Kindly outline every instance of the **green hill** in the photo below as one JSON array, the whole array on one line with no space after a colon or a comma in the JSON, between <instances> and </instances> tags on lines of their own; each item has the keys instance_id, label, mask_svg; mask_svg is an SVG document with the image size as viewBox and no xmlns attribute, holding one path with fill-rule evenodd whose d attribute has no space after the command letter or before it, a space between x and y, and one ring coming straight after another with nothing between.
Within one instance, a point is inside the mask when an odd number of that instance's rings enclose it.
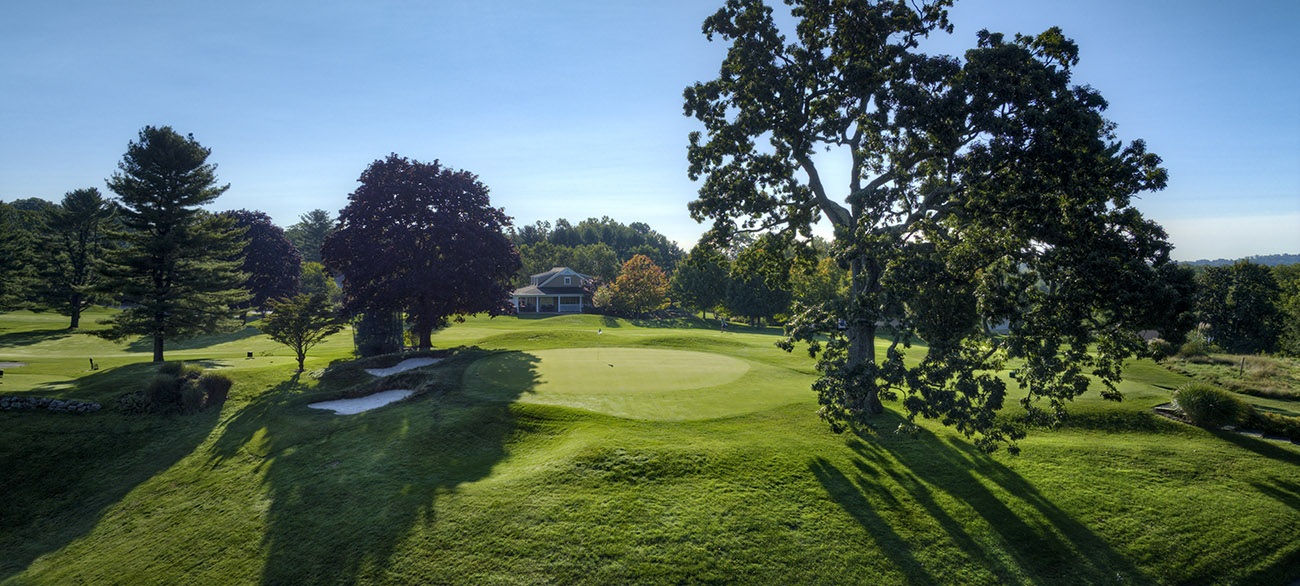
<instances>
[{"instance_id":1,"label":"green hill","mask_svg":"<svg viewBox=\"0 0 1300 586\"><path fill-rule=\"evenodd\" d=\"M926 422L916 437L892 433L902 420L890 411L875 434L835 435L817 418L811 360L773 348L775 330L742 328L722 334L703 322L634 322L597 317L471 319L437 334L435 345L462 348L436 365L377 382L350 361L351 341L346 331L318 347L299 376L290 353L252 330L180 344L167 355L227 372L237 381L224 407L190 416L125 415L114 404L154 371L148 349L59 330L60 316L0 314L0 360L27 364L5 369L0 396L37 395L103 402L107 408L95 414L0 413L0 584L683 584L1281 584L1300 575L1300 451L1295 446L1188 427L1150 414L1184 378L1146 361L1130 365L1122 404L1083 397L1066 428L1031 432L1019 456L982 454L950 430ZM395 385L420 390L402 402L349 417L309 408L308 404Z\"/></svg>"}]
</instances>

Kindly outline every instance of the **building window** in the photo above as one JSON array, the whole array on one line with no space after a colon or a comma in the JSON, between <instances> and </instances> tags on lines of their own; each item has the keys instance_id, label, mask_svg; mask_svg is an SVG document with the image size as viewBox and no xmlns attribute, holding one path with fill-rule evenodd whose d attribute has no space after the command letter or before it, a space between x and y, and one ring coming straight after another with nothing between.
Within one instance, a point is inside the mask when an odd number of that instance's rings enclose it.
<instances>
[{"instance_id":1,"label":"building window","mask_svg":"<svg viewBox=\"0 0 1300 586\"><path fill-rule=\"evenodd\" d=\"M571 285L571 277L565 277L564 280L564 284L567 285Z\"/></svg>"}]
</instances>

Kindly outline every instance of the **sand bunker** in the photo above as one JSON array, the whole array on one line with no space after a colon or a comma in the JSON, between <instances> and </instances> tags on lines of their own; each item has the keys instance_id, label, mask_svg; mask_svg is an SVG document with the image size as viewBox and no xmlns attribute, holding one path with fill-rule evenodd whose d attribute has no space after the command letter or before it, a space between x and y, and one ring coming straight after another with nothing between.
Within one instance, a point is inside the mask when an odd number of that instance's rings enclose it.
<instances>
[{"instance_id":1,"label":"sand bunker","mask_svg":"<svg viewBox=\"0 0 1300 586\"><path fill-rule=\"evenodd\" d=\"M0 369L7 368L15 368L19 367L26 366L26 363L18 362L12 362L0 361Z\"/></svg>"},{"instance_id":2,"label":"sand bunker","mask_svg":"<svg viewBox=\"0 0 1300 586\"><path fill-rule=\"evenodd\" d=\"M395 374L409 370L437 363L443 359L426 357L424 358L412 358L404 360L392 367L384 368L364 369L369 374L381 377Z\"/></svg>"},{"instance_id":3,"label":"sand bunker","mask_svg":"<svg viewBox=\"0 0 1300 586\"><path fill-rule=\"evenodd\" d=\"M355 414L380 407L403 399L413 394L413 390L395 390L381 392L359 398L328 401L309 404L309 408L331 410L339 414Z\"/></svg>"}]
</instances>

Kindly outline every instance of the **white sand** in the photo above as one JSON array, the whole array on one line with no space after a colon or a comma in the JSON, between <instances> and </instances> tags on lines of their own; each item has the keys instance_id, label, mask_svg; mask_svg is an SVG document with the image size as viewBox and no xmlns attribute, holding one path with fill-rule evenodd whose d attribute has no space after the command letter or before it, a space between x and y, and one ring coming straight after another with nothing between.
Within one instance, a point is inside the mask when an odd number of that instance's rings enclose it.
<instances>
[{"instance_id":1,"label":"white sand","mask_svg":"<svg viewBox=\"0 0 1300 586\"><path fill-rule=\"evenodd\" d=\"M19 367L26 366L26 363L18 362L14 362L0 361L0 369L5 368L15 368Z\"/></svg>"},{"instance_id":2,"label":"white sand","mask_svg":"<svg viewBox=\"0 0 1300 586\"><path fill-rule=\"evenodd\" d=\"M386 368L364 369L369 374L380 377L387 376L413 369L437 363L443 359L440 358L412 358L404 360L394 366Z\"/></svg>"},{"instance_id":3,"label":"white sand","mask_svg":"<svg viewBox=\"0 0 1300 586\"><path fill-rule=\"evenodd\" d=\"M351 399L345 399L308 404L311 408L331 410L339 414L355 414L380 407L405 398L412 394L414 390L388 390L363 397Z\"/></svg>"}]
</instances>

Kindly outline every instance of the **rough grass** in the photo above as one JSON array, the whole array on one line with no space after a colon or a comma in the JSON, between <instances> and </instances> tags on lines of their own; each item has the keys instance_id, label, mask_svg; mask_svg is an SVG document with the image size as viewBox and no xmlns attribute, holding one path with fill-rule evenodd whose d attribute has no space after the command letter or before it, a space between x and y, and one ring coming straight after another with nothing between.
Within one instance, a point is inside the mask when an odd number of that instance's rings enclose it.
<instances>
[{"instance_id":1,"label":"rough grass","mask_svg":"<svg viewBox=\"0 0 1300 586\"><path fill-rule=\"evenodd\" d=\"M308 403L350 392L365 381L346 360L352 346L346 332L317 347L300 375L289 351L257 335L212 338L207 346L181 346L167 358L198 361L232 375L236 382L223 409L190 416L0 414L0 584L406 584L415 583L1098 584L1281 584L1300 576L1300 452L1293 446L1180 425L1149 415L1186 378L1145 361L1131 365L1122 404L1084 397L1065 428L1033 431L1020 456L980 454L951 430L926 423L916 437L891 434L901 420L892 410L878 421L879 435L834 435L817 419L810 360L771 347L775 330L735 331L575 317L473 319L437 334L436 345L479 345L420 373L428 392L398 404L348 417L306 409ZM751 405L716 416L638 418L530 400L547 368L529 354L588 345L598 327L604 348L665 349L718 354L750 364L746 376L711 387L716 406ZM97 399L127 392L154 371L147 350L63 332L42 316L20 313L0 316L0 359L30 363L7 370L0 391ZM515 381L485 394L474 370L501 360ZM671 411L671 398L642 390L643 403ZM87 372L86 353L94 353L102 369ZM789 398L783 403L759 405L764 394Z\"/></svg>"},{"instance_id":2,"label":"rough grass","mask_svg":"<svg viewBox=\"0 0 1300 586\"><path fill-rule=\"evenodd\" d=\"M1191 359L1173 359L1163 362L1168 368L1178 373L1205 381L1243 395L1246 401L1267 411L1292 416L1300 416L1300 360L1285 357L1216 354L1206 357Z\"/></svg>"}]
</instances>

